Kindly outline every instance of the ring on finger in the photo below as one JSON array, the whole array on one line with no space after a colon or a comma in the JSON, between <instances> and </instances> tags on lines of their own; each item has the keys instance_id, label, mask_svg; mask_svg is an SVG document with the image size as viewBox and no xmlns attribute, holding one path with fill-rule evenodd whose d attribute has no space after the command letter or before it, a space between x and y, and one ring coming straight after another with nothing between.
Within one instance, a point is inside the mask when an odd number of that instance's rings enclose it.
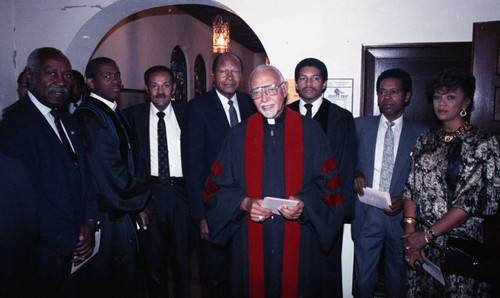
<instances>
[{"instance_id":1,"label":"ring on finger","mask_svg":"<svg viewBox=\"0 0 500 298\"><path fill-rule=\"evenodd\" d=\"M259 216L258 219L261 223L263 221L263 217L261 216Z\"/></svg>"},{"instance_id":2,"label":"ring on finger","mask_svg":"<svg viewBox=\"0 0 500 298\"><path fill-rule=\"evenodd\" d=\"M405 249L407 251L411 248L408 246L406 246Z\"/></svg>"}]
</instances>

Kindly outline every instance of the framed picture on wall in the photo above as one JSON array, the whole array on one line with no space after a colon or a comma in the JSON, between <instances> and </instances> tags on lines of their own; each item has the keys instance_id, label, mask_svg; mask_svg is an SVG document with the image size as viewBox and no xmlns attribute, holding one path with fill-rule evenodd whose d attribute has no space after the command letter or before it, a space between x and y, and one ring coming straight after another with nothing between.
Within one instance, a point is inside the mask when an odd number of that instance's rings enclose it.
<instances>
[{"instance_id":1,"label":"framed picture on wall","mask_svg":"<svg viewBox=\"0 0 500 298\"><path fill-rule=\"evenodd\" d=\"M353 88L354 78L332 78L327 80L327 87L324 93L324 97L331 102L336 104L341 107L347 110L352 112L353 94Z\"/></svg>"}]
</instances>

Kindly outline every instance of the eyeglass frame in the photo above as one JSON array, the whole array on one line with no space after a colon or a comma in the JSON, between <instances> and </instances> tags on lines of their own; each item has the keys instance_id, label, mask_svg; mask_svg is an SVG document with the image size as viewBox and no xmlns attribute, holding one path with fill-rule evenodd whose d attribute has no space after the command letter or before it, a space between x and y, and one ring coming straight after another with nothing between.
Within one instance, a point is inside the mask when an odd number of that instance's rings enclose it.
<instances>
[{"instance_id":1,"label":"eyeglass frame","mask_svg":"<svg viewBox=\"0 0 500 298\"><path fill-rule=\"evenodd\" d=\"M286 82L284 81L278 85L272 84L254 88L250 89L249 92L250 95L253 100L257 100L262 98L264 94L265 93L266 95L271 96L276 96L278 93L279 88ZM264 93L261 93L262 94L258 97L254 97L251 92L256 90L260 90L262 92L263 89L264 91ZM269 88L274 88L276 94L269 95L268 92L271 89Z\"/></svg>"}]
</instances>

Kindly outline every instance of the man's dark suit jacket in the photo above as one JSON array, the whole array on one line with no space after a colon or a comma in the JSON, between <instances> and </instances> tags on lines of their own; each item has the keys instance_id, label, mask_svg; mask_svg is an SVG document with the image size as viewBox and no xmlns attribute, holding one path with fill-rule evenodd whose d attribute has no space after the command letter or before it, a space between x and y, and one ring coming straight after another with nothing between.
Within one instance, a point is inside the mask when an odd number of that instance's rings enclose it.
<instances>
[{"instance_id":1,"label":"man's dark suit jacket","mask_svg":"<svg viewBox=\"0 0 500 298\"><path fill-rule=\"evenodd\" d=\"M348 111L329 101L323 97L323 101L318 111L313 118L320 123L327 136L328 142L333 154L339 164L344 199L345 213L345 218L352 219L354 215L354 196L353 191L354 175L354 171L356 156L356 136L354 120L352 114ZM292 109L299 112L299 100L287 105Z\"/></svg>"},{"instance_id":2,"label":"man's dark suit jacket","mask_svg":"<svg viewBox=\"0 0 500 298\"><path fill-rule=\"evenodd\" d=\"M134 158L138 176L149 182L154 198L154 213L147 231L142 232L141 242L146 270L147 282L149 286L149 293L151 297L162 297L168 294L167 286L168 282L167 273L164 269L167 265L167 258L170 257L174 282L174 297L190 297L190 250L191 243L190 232L191 222L185 185L180 184L174 185L164 185L150 179L151 175L150 144L150 116L151 102L138 104L123 111L128 118L134 139ZM178 105L171 102L178 124L181 129L182 118L185 110L185 105ZM171 137L167 133L167 138Z\"/></svg>"},{"instance_id":3,"label":"man's dark suit jacket","mask_svg":"<svg viewBox=\"0 0 500 298\"><path fill-rule=\"evenodd\" d=\"M60 116L74 149L79 165L77 169L62 143L51 126L26 94L23 98L5 109L2 124L1 148L5 154L21 161L29 172L31 182L36 192L37 198L40 235L39 250L41 281L44 286L59 282L69 275L72 252L78 242L79 228L86 219L97 219L97 204L94 189L88 174L81 136L77 126L73 119L62 112Z\"/></svg>"},{"instance_id":4,"label":"man's dark suit jacket","mask_svg":"<svg viewBox=\"0 0 500 298\"><path fill-rule=\"evenodd\" d=\"M35 192L31 184L28 173L22 163L0 153L0 195L1 199L0 216L0 273L0 297L11 298L17 298L32 297L32 292L36 286L36 248L38 241L38 219L36 211L36 199Z\"/></svg>"},{"instance_id":5,"label":"man's dark suit jacket","mask_svg":"<svg viewBox=\"0 0 500 298\"><path fill-rule=\"evenodd\" d=\"M205 181L210 174L210 170L224 142L226 136L230 128L223 106L214 89L201 96L194 99L189 102L183 122L184 122L181 140L183 156L182 155L183 171L188 191L192 216L193 220L200 220L206 218L202 195ZM236 92L238 103L241 121L245 120L256 111L253 102L248 94Z\"/></svg>"}]
</instances>

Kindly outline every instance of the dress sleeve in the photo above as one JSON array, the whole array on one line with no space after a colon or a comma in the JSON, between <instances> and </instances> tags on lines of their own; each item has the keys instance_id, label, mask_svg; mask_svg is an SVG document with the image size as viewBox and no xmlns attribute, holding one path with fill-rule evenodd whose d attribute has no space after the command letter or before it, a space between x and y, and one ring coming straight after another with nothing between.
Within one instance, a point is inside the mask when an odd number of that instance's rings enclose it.
<instances>
[{"instance_id":1,"label":"dress sleeve","mask_svg":"<svg viewBox=\"0 0 500 298\"><path fill-rule=\"evenodd\" d=\"M457 185L453 206L461 209L473 217L482 217L494 215L498 209L498 200L500 193L500 156L498 144L495 137L489 137L474 144L474 149L469 142L463 149L464 163Z\"/></svg>"},{"instance_id":2,"label":"dress sleeve","mask_svg":"<svg viewBox=\"0 0 500 298\"><path fill-rule=\"evenodd\" d=\"M234 234L244 223L247 217L246 212L240 209L241 202L248 196L245 191L244 172L244 161L238 158L244 154L238 154L242 149L237 147L238 142L234 142L235 138L235 130L231 130L228 135L223 145L218 157L213 163L211 175L207 178L203 195L205 202L207 219L210 231L211 244L225 245Z\"/></svg>"},{"instance_id":3,"label":"dress sleeve","mask_svg":"<svg viewBox=\"0 0 500 298\"><path fill-rule=\"evenodd\" d=\"M308 153L304 150L304 165L303 185L301 190L296 194L304 203L304 210L302 215L299 219L300 225L309 225L315 233L323 250L328 251L331 247L335 238L342 227L345 209L344 198L341 187L343 180L336 158L332 156L328 147L326 139L322 132L320 127L315 122L312 128L303 130L308 132L308 135L304 142L304 149L309 147L314 153ZM310 172L312 175L305 175ZM305 168L310 166L310 170Z\"/></svg>"},{"instance_id":4,"label":"dress sleeve","mask_svg":"<svg viewBox=\"0 0 500 298\"><path fill-rule=\"evenodd\" d=\"M133 173L130 173L127 165L121 157L116 137L113 136L108 127L104 127L100 124L98 119L91 112L81 111L76 113L84 138L84 142L87 154L87 161L94 177L99 195L107 211L120 212L136 212L142 210L149 198L149 192L147 183L141 179L134 177Z\"/></svg>"}]
</instances>

